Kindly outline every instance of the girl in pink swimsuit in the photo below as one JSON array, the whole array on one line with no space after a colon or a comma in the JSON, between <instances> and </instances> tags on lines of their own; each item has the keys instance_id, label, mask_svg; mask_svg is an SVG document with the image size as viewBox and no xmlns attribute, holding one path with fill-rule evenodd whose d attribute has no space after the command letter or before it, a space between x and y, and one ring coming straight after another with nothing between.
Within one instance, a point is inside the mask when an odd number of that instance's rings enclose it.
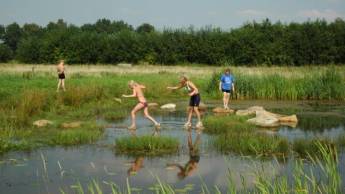
<instances>
[{"instance_id":1,"label":"girl in pink swimsuit","mask_svg":"<svg viewBox=\"0 0 345 194\"><path fill-rule=\"evenodd\" d=\"M132 80L131 80L128 85L133 91L133 94L131 95L122 95L122 96L127 98L132 97L137 97L139 102L138 103L133 109L131 112L131 116L132 122L131 126L128 127L128 129L132 130L136 129L136 124L135 120L136 114L139 110L144 109L144 116L148 119L154 123L155 127L159 128L160 126L160 124L153 118L149 115L148 109L148 105L143 93L142 89L146 88L145 86L137 83Z\"/></svg>"}]
</instances>

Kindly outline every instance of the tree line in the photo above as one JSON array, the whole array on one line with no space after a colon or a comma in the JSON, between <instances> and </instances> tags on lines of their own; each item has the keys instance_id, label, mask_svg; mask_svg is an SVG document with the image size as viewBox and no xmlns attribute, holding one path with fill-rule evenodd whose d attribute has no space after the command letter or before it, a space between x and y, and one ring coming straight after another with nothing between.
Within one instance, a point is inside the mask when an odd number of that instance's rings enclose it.
<instances>
[{"instance_id":1,"label":"tree line","mask_svg":"<svg viewBox=\"0 0 345 194\"><path fill-rule=\"evenodd\" d=\"M0 24L0 62L6 62L10 60L15 60L25 63L55 63L60 59L65 59L68 64L91 64L142 63L171 65L182 63L195 63L213 65L286 65L333 64L345 64L345 23L343 19L339 18L331 22L320 20L309 21L302 23L283 23L279 22L273 23L268 19L258 22L248 22L237 28L226 30L209 26L198 29L192 27L172 29L157 30L151 24L145 23L135 28L122 21L113 21L106 19L99 19L96 23L79 26L68 24L61 19L55 22L51 22L44 27L33 23L21 25L14 23L5 26Z\"/></svg>"}]
</instances>

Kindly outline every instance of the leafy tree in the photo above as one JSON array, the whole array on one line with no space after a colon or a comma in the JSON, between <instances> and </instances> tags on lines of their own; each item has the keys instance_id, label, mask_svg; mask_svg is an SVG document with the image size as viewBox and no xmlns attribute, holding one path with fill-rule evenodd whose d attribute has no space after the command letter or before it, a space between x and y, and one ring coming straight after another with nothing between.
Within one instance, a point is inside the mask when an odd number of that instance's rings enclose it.
<instances>
[{"instance_id":1,"label":"leafy tree","mask_svg":"<svg viewBox=\"0 0 345 194\"><path fill-rule=\"evenodd\" d=\"M151 33L155 31L154 25L153 27L151 24L145 23L137 27L136 32L141 33Z\"/></svg>"},{"instance_id":2,"label":"leafy tree","mask_svg":"<svg viewBox=\"0 0 345 194\"><path fill-rule=\"evenodd\" d=\"M11 59L12 59L12 50L5 44L0 44L0 62L6 62Z\"/></svg>"},{"instance_id":3,"label":"leafy tree","mask_svg":"<svg viewBox=\"0 0 345 194\"><path fill-rule=\"evenodd\" d=\"M20 26L16 23L12 23L7 26L6 27L5 33L3 38L6 45L7 45L11 48L13 52L17 49L17 45L19 42L22 36L22 30Z\"/></svg>"}]
</instances>

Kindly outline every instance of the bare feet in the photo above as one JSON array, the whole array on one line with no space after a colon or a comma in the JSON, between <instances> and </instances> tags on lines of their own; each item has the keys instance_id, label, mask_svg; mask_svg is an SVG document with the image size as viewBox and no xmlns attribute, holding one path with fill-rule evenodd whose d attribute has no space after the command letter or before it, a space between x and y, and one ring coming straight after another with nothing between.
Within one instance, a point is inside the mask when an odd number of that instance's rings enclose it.
<instances>
[{"instance_id":1,"label":"bare feet","mask_svg":"<svg viewBox=\"0 0 345 194\"><path fill-rule=\"evenodd\" d=\"M136 126L134 125L132 125L128 127L128 130L136 130Z\"/></svg>"},{"instance_id":2,"label":"bare feet","mask_svg":"<svg viewBox=\"0 0 345 194\"><path fill-rule=\"evenodd\" d=\"M161 125L162 124L159 123L155 124L155 128L158 129L162 128L161 127Z\"/></svg>"},{"instance_id":3,"label":"bare feet","mask_svg":"<svg viewBox=\"0 0 345 194\"><path fill-rule=\"evenodd\" d=\"M196 128L201 129L203 128L203 126L202 122L199 121L196 126Z\"/></svg>"},{"instance_id":4,"label":"bare feet","mask_svg":"<svg viewBox=\"0 0 345 194\"><path fill-rule=\"evenodd\" d=\"M187 129L192 127L192 124L189 122L188 122L184 124L184 127L187 128Z\"/></svg>"}]
</instances>

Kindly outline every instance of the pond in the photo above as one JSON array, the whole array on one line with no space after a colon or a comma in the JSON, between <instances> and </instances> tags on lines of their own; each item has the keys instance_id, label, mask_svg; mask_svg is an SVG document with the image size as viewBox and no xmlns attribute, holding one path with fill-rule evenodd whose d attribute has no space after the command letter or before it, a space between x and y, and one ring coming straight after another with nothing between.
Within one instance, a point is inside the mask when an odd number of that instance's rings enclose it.
<instances>
[{"instance_id":1,"label":"pond","mask_svg":"<svg viewBox=\"0 0 345 194\"><path fill-rule=\"evenodd\" d=\"M210 143L212 137L199 131L193 130L189 131L182 128L186 120L185 104L178 104L178 109L172 113L159 110L151 110L153 116L162 123L162 128L157 132L150 123L139 114L137 121L138 128L135 133L129 131L124 127L130 124L130 119L107 123L104 137L95 144L72 147L48 147L29 152L13 152L0 156L0 193L60 193L60 189L70 193L75 191L73 185L79 183L87 188L87 184L95 180L104 188L104 193L111 193L110 183L114 183L125 189L128 180L130 186L142 193L153 193L153 187L157 182L157 176L162 181L173 186L177 192L200 193L200 184L205 183L210 189L217 185L223 192L226 188L228 181L227 177L230 172L238 189L242 188L242 180L246 179L246 186L250 188L254 179L253 172L258 168L263 169L268 177L274 178L282 174L291 176L291 169L294 162L294 156L278 161L273 158L260 158L244 156L237 154L230 154L224 155L213 150ZM316 102L248 101L236 101L232 104L234 109L241 109L260 104L270 111L283 114L297 114L299 122L295 128L283 126L273 131L263 130L264 133L273 134L286 137L290 140L305 138L323 137L334 138L345 133L345 104ZM179 139L181 145L178 154L156 157L120 155L114 151L115 138L134 135L139 136L148 134L175 137ZM345 154L341 151L339 166L343 181L345 173ZM217 102L207 102L210 109L215 106ZM191 145L196 151L190 152ZM107 121L99 120L103 124Z\"/></svg>"}]
</instances>

